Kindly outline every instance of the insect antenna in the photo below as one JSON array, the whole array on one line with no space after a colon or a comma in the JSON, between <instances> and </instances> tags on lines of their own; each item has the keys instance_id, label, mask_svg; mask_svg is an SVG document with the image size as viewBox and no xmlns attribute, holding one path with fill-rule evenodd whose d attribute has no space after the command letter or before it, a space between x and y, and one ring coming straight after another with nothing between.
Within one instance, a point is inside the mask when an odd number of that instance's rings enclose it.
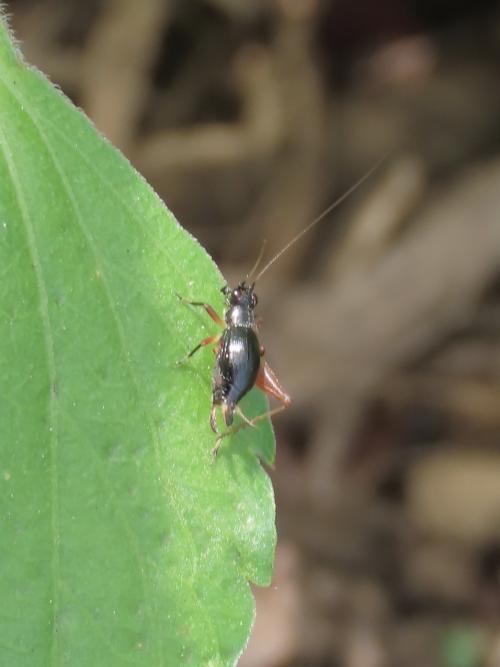
<instances>
[{"instance_id":1,"label":"insect antenna","mask_svg":"<svg viewBox=\"0 0 500 667\"><path fill-rule=\"evenodd\" d=\"M289 241L285 245L277 254L272 257L256 276L254 283L256 283L261 277L283 254L306 234L362 185L365 181L369 179L372 174L377 171L380 166L388 157L392 151L389 151L376 161L374 165L357 181L346 191L294 237ZM251 273L255 271L259 264L264 247L264 245L257 262Z\"/></svg>"},{"instance_id":2,"label":"insect antenna","mask_svg":"<svg viewBox=\"0 0 500 667\"><path fill-rule=\"evenodd\" d=\"M265 238L262 243L261 249L258 256L256 261L253 266L251 270L247 273L245 281L248 283L255 272L258 268L262 260L267 242Z\"/></svg>"}]
</instances>

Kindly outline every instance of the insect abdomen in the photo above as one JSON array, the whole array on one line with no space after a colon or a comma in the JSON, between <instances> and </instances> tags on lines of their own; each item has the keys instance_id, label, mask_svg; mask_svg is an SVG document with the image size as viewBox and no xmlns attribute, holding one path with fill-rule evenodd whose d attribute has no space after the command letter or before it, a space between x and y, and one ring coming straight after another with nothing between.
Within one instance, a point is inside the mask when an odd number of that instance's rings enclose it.
<instances>
[{"instance_id":1,"label":"insect abdomen","mask_svg":"<svg viewBox=\"0 0 500 667\"><path fill-rule=\"evenodd\" d=\"M254 386L260 366L260 347L255 331L248 327L232 327L225 330L220 341L214 372L213 383L213 404L221 404L226 403L229 409L226 414L228 418L228 426L232 421L232 414L234 407L249 390Z\"/></svg>"}]
</instances>

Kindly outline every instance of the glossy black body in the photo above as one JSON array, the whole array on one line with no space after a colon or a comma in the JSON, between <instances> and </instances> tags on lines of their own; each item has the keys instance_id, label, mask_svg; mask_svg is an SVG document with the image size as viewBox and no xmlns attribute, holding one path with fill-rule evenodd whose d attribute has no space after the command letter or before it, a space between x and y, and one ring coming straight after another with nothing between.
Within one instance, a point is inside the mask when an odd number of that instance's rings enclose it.
<instances>
[{"instance_id":1,"label":"glossy black body","mask_svg":"<svg viewBox=\"0 0 500 667\"><path fill-rule=\"evenodd\" d=\"M260 353L258 340L254 331L247 327L234 327L225 330L220 341L213 375L213 405L227 405L224 411L225 422L228 426L233 422L232 416L235 406L248 391L254 386L260 366Z\"/></svg>"},{"instance_id":2,"label":"glossy black body","mask_svg":"<svg viewBox=\"0 0 500 667\"><path fill-rule=\"evenodd\" d=\"M261 358L261 351L255 326L254 309L257 303L257 298L253 291L253 286L242 283L234 289L222 288L226 296L227 306L225 314L226 327L219 342L213 375L212 388L213 393L212 400L213 405L221 405L225 423L229 427L233 421L233 413L237 404L246 393L254 386L260 368Z\"/></svg>"}]
</instances>

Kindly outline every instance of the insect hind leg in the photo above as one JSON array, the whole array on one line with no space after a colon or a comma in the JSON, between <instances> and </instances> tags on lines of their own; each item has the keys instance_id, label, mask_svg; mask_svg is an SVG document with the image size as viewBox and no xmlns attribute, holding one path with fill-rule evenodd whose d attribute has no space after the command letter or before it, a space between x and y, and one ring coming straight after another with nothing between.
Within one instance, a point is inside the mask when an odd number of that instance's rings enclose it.
<instances>
[{"instance_id":1,"label":"insect hind leg","mask_svg":"<svg viewBox=\"0 0 500 667\"><path fill-rule=\"evenodd\" d=\"M212 458L215 460L223 439L240 431L249 427L255 427L257 423L273 416L281 412L287 408L289 404L283 404L275 408L267 411L251 419L246 418L241 411L238 414L245 420L236 426L230 428L223 432L218 434L215 445L211 451Z\"/></svg>"},{"instance_id":2,"label":"insect hind leg","mask_svg":"<svg viewBox=\"0 0 500 667\"><path fill-rule=\"evenodd\" d=\"M274 372L266 361L261 365L256 382L256 386L269 396L275 397L282 404L275 408L268 410L261 414L249 420L242 412L238 405L235 410L243 420L244 422L223 432L218 434L214 448L212 450L212 456L214 460L224 438L248 427L254 427L258 422L271 417L281 412L290 406L292 402L291 398L284 390L281 386Z\"/></svg>"},{"instance_id":3,"label":"insect hind leg","mask_svg":"<svg viewBox=\"0 0 500 667\"><path fill-rule=\"evenodd\" d=\"M235 409L235 411L246 424L251 427L255 427L255 425L252 421L252 420L247 417L238 405L237 405Z\"/></svg>"}]
</instances>

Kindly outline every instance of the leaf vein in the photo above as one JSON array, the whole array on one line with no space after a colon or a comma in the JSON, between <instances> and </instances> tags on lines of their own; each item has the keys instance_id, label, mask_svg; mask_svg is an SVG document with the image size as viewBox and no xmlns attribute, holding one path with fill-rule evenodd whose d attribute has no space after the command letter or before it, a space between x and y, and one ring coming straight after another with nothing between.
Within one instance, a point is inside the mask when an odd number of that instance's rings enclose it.
<instances>
[{"instance_id":1,"label":"leaf vein","mask_svg":"<svg viewBox=\"0 0 500 667\"><path fill-rule=\"evenodd\" d=\"M53 591L51 608L52 612L52 630L51 661L55 666L58 656L58 643L57 620L59 609L59 594L57 581L60 567L60 556L59 552L60 536L57 469L58 427L56 407L52 389L56 386L56 372L53 334L49 314L47 289L45 283L34 230L28 209L24 202L23 195L23 190L11 150L4 129L0 123L0 145L15 192L21 220L25 228L28 248L30 253L37 284L40 309L46 351L48 379L48 404L47 408L49 425L49 448L51 460L50 467L51 507L51 524L53 548L52 557L52 577Z\"/></svg>"},{"instance_id":2,"label":"leaf vein","mask_svg":"<svg viewBox=\"0 0 500 667\"><path fill-rule=\"evenodd\" d=\"M26 112L28 105L24 97L22 102L17 94L1 76L0 81L23 112L28 116L38 133L52 161L61 183L75 215L75 219L82 232L93 255L101 270L101 279L117 331L124 360L126 364L139 401L142 405L142 411L147 421L154 447L155 455L162 480L162 488L169 496L170 505L176 514L190 545L193 556L193 563L197 568L199 555L196 549L196 543L190 526L178 504L167 480L164 479L158 434L147 406L142 397L137 377L133 367L125 340L124 330L118 313L115 307L109 286L105 274L104 265L101 261L93 239L86 228L73 193L59 162L51 147L40 124L35 120L35 116L44 122L48 122L63 142L68 143L68 139L48 117L40 118L30 107L30 113ZM114 186L105 180L96 170L92 163L81 150L76 143L71 143L72 149L78 151L80 157L92 173L101 180L120 206L124 207L132 218L140 223L142 219L137 214L124 200ZM220 644L214 623L204 605L194 583L190 577L188 582L201 608L205 609L205 614L207 625L211 629L213 642L217 643L221 655ZM171 266L184 283L186 282L175 263L165 249L161 250ZM146 226L147 234L151 234ZM164 664L164 659L162 655L162 664ZM194 571L193 578L197 577Z\"/></svg>"}]
</instances>

